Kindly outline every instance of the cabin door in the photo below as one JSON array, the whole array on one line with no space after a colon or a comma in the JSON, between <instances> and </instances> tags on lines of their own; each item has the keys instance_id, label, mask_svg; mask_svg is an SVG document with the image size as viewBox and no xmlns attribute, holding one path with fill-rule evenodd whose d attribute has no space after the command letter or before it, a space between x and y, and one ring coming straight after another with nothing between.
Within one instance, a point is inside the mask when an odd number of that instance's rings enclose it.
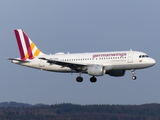
<instances>
[{"instance_id":1,"label":"cabin door","mask_svg":"<svg viewBox=\"0 0 160 120\"><path fill-rule=\"evenodd\" d=\"M128 53L128 63L132 63L133 61L133 52L131 51L129 52Z\"/></svg>"}]
</instances>

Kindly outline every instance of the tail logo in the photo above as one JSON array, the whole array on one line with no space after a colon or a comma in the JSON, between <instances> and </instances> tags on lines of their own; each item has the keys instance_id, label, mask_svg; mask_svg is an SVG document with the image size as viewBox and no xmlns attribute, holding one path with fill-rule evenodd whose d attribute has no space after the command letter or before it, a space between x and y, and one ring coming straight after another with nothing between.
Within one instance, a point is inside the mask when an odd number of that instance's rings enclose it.
<instances>
[{"instance_id":1,"label":"tail logo","mask_svg":"<svg viewBox=\"0 0 160 120\"><path fill-rule=\"evenodd\" d=\"M31 40L25 33L23 30L19 29L18 30L14 30L18 46L20 54L22 60L31 59L33 59L41 54L41 52Z\"/></svg>"}]
</instances>

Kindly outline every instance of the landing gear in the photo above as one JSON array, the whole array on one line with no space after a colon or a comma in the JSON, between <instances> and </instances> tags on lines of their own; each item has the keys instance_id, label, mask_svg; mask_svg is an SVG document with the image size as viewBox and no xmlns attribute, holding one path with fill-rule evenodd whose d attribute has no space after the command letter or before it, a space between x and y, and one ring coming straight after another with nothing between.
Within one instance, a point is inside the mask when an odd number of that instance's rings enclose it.
<instances>
[{"instance_id":1,"label":"landing gear","mask_svg":"<svg viewBox=\"0 0 160 120\"><path fill-rule=\"evenodd\" d=\"M134 77L135 71L134 69L131 70L132 74L132 79L135 80L136 80L137 77L135 75Z\"/></svg>"},{"instance_id":2,"label":"landing gear","mask_svg":"<svg viewBox=\"0 0 160 120\"><path fill-rule=\"evenodd\" d=\"M97 80L94 76L90 78L90 80L92 83L97 81Z\"/></svg>"},{"instance_id":3,"label":"landing gear","mask_svg":"<svg viewBox=\"0 0 160 120\"><path fill-rule=\"evenodd\" d=\"M76 79L77 82L82 82L83 81L83 77L82 79L81 74L83 73L79 72L79 75Z\"/></svg>"},{"instance_id":4,"label":"landing gear","mask_svg":"<svg viewBox=\"0 0 160 120\"><path fill-rule=\"evenodd\" d=\"M83 80L84 79L80 76L76 78L77 83L78 82L82 82Z\"/></svg>"},{"instance_id":5,"label":"landing gear","mask_svg":"<svg viewBox=\"0 0 160 120\"><path fill-rule=\"evenodd\" d=\"M136 76L132 76L132 79L135 80L136 80Z\"/></svg>"},{"instance_id":6,"label":"landing gear","mask_svg":"<svg viewBox=\"0 0 160 120\"><path fill-rule=\"evenodd\" d=\"M81 77L81 74L83 73L80 72L78 77L76 79L77 82L82 82L83 81L83 77ZM93 83L97 81L96 77L94 76L93 75L90 79L90 83L91 82Z\"/></svg>"}]
</instances>

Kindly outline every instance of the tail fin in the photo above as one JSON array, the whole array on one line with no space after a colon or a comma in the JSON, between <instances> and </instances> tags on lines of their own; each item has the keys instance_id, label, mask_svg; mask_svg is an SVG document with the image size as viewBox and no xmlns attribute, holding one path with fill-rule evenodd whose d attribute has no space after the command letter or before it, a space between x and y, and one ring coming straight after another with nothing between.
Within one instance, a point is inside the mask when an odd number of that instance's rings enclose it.
<instances>
[{"instance_id":1,"label":"tail fin","mask_svg":"<svg viewBox=\"0 0 160 120\"><path fill-rule=\"evenodd\" d=\"M15 30L14 30L18 46L20 54L22 60L31 59L33 59L38 56L42 54L43 54L36 46L31 40L25 33L23 30L19 29Z\"/></svg>"}]
</instances>

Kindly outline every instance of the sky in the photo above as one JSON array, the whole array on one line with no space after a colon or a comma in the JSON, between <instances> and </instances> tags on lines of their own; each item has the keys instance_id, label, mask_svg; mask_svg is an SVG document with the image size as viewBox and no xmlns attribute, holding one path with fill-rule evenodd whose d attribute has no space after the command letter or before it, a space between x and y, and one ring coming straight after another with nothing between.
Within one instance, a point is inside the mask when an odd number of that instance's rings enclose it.
<instances>
[{"instance_id":1,"label":"sky","mask_svg":"<svg viewBox=\"0 0 160 120\"><path fill-rule=\"evenodd\" d=\"M25 1L19 0L0 0L0 49L1 59L0 76L0 102L12 101L33 104L41 103L46 104L69 103L86 105L87 104L123 104L127 105L151 103L160 103L160 95L159 93L160 89L159 70L160 72L159 63L160 57L159 53L160 45L160 17L159 13L160 9L160 1L158 0L151 1L151 0L76 0L29 0ZM96 83L90 83L90 76L86 74L82 74L84 81L81 83L76 82L77 73L72 74L68 73L57 73L38 70L13 64L5 58L15 58L19 57L19 53L14 34L13 29L23 29L25 32L43 53L52 54L59 52L81 53L86 52L124 51L130 49L147 53L150 57L154 58L157 62L155 66L145 69L135 71L135 75L137 76L137 80L133 81L131 77L131 71L127 71L124 77L113 77L106 75L96 78L98 79Z\"/></svg>"}]
</instances>

